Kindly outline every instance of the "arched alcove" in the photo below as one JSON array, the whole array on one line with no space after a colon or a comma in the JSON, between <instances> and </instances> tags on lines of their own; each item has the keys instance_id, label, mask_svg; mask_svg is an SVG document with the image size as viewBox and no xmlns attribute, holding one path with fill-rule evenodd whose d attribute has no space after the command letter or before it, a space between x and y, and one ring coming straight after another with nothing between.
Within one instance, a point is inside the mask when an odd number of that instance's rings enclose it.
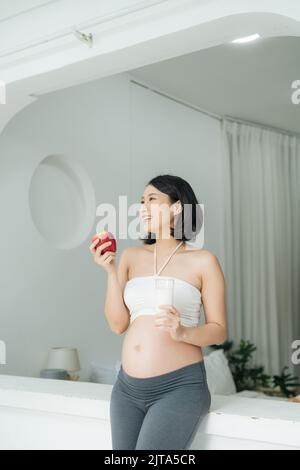
<instances>
[{"instance_id":1,"label":"arched alcove","mask_svg":"<svg viewBox=\"0 0 300 470\"><path fill-rule=\"evenodd\" d=\"M71 249L81 244L85 239L90 230L94 220L95 212L95 196L93 187L86 172L78 163L71 159L61 155L50 155L42 160L35 170L31 180L29 192L29 201L31 216L34 224L41 236L54 246L61 249Z\"/></svg>"}]
</instances>

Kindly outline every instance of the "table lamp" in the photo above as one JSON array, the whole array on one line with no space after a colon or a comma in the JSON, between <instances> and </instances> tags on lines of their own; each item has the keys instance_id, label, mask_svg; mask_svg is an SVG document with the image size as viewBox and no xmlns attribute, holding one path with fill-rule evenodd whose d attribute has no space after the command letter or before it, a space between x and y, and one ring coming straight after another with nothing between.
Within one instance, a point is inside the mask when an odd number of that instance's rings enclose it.
<instances>
[{"instance_id":1,"label":"table lamp","mask_svg":"<svg viewBox=\"0 0 300 470\"><path fill-rule=\"evenodd\" d=\"M71 374L80 370L80 363L77 348L59 347L55 347L50 350L47 363L47 369L64 369L68 371L69 375L69 380L78 380L80 375L73 375Z\"/></svg>"}]
</instances>

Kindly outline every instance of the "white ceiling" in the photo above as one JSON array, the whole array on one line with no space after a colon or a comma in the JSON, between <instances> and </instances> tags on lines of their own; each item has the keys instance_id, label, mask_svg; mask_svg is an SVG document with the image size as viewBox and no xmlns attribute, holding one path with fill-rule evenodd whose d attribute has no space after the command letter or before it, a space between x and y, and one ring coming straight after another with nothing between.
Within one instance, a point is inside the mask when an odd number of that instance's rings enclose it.
<instances>
[{"instance_id":1,"label":"white ceiling","mask_svg":"<svg viewBox=\"0 0 300 470\"><path fill-rule=\"evenodd\" d=\"M260 40L245 44L229 44L211 48L133 70L132 75L138 80L166 93L204 109L222 115L227 115L300 133L300 105L292 104L291 97L294 91L291 87L292 82L300 79L300 38L292 37L282 37Z\"/></svg>"},{"instance_id":2,"label":"white ceiling","mask_svg":"<svg viewBox=\"0 0 300 470\"><path fill-rule=\"evenodd\" d=\"M0 15L0 21L5 21L17 15L22 14L28 11L46 5L44 4L54 3L61 0L1 0Z\"/></svg>"}]
</instances>

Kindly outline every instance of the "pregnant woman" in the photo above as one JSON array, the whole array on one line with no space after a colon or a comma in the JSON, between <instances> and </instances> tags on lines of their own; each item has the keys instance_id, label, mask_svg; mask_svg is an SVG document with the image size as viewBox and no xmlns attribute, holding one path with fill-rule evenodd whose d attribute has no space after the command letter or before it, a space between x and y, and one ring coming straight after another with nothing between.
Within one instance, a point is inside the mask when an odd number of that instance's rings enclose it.
<instances>
[{"instance_id":1,"label":"pregnant woman","mask_svg":"<svg viewBox=\"0 0 300 470\"><path fill-rule=\"evenodd\" d=\"M110 242L105 243L95 250L96 241L89 247L96 263L107 271L107 292L105 304L105 315L111 330L117 334L127 333L123 342L121 366L111 394L110 406L111 432L113 449L181 450L188 449L203 419L210 409L211 397L207 384L205 367L201 347L223 343L227 337L224 276L216 256L207 250L194 248L186 243L198 233L202 224L202 213L194 192L189 183L179 177L171 175L159 175L151 180L145 187L141 202L140 215L147 237L143 241L143 245L126 248L121 255L118 268L115 261L115 252L100 253ZM161 304L157 312L155 279L172 279L174 283L173 304ZM201 305L205 313L205 323L200 325Z\"/></svg>"}]
</instances>

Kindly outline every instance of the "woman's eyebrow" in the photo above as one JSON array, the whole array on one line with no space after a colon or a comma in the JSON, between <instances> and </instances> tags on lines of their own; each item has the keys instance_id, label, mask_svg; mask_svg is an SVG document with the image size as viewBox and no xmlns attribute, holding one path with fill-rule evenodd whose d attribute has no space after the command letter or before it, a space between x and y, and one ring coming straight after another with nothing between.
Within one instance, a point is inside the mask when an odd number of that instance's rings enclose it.
<instances>
[{"instance_id":1,"label":"woman's eyebrow","mask_svg":"<svg viewBox=\"0 0 300 470\"><path fill-rule=\"evenodd\" d=\"M152 195L157 195L157 193L150 193L149 192L148 197ZM142 200L145 198L142 196L141 199Z\"/></svg>"}]
</instances>

